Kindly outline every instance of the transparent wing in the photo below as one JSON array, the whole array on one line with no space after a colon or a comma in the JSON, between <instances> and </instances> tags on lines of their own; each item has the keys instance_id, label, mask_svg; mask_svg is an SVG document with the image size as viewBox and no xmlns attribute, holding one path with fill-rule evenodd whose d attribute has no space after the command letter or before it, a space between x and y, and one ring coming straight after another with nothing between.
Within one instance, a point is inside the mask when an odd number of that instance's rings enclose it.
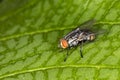
<instances>
[{"instance_id":1,"label":"transparent wing","mask_svg":"<svg viewBox=\"0 0 120 80\"><path fill-rule=\"evenodd\" d=\"M77 34L75 33L79 33L80 32L80 28L76 28L76 29L67 34L67 35L63 38L68 39L73 36Z\"/></svg>"},{"instance_id":2,"label":"transparent wing","mask_svg":"<svg viewBox=\"0 0 120 80\"><path fill-rule=\"evenodd\" d=\"M91 19L78 26L80 29L91 29L91 27L95 24L96 20L95 19Z\"/></svg>"},{"instance_id":3,"label":"transparent wing","mask_svg":"<svg viewBox=\"0 0 120 80\"><path fill-rule=\"evenodd\" d=\"M104 34L110 32L108 30L102 28L103 25L95 25L96 22L98 22L95 19L91 19L85 22L79 26L78 26L80 28L80 30L89 30L94 33L96 35ZM94 25L95 25L95 26ZM94 27L93 26L94 26Z\"/></svg>"},{"instance_id":4,"label":"transparent wing","mask_svg":"<svg viewBox=\"0 0 120 80\"><path fill-rule=\"evenodd\" d=\"M91 29L91 28L94 24L96 21L95 19L90 19L92 20L89 20L85 22L72 31L65 36L64 38L67 39L77 34L78 33L80 33L82 29Z\"/></svg>"}]
</instances>

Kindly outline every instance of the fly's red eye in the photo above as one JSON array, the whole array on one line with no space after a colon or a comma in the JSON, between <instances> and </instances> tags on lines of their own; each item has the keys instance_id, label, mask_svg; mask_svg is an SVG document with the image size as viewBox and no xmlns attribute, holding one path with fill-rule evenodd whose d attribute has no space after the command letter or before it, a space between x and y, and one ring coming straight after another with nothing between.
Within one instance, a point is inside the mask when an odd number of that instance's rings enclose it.
<instances>
[{"instance_id":1,"label":"fly's red eye","mask_svg":"<svg viewBox=\"0 0 120 80\"><path fill-rule=\"evenodd\" d=\"M68 43L67 40L63 39L60 40L61 47L65 49L66 48L68 47Z\"/></svg>"}]
</instances>

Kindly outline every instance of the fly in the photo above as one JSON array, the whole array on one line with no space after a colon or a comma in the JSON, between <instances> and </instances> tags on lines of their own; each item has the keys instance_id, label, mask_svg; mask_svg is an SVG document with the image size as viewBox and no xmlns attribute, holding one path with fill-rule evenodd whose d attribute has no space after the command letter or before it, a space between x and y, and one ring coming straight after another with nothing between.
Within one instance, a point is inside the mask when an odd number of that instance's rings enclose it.
<instances>
[{"instance_id":1,"label":"fly","mask_svg":"<svg viewBox=\"0 0 120 80\"><path fill-rule=\"evenodd\" d=\"M72 48L73 47L80 46L80 53L81 57L83 57L82 53L82 49L83 43L85 43L87 41L92 41L96 38L95 35L96 37L95 32L94 34L91 30L87 29L80 29L80 27L84 27L82 28L93 26L93 25L95 22L95 20L90 20L86 22L81 25L72 31L62 38L61 37L59 46L63 49L68 49L67 52L67 54L64 60L65 62L68 56L68 50Z\"/></svg>"}]
</instances>

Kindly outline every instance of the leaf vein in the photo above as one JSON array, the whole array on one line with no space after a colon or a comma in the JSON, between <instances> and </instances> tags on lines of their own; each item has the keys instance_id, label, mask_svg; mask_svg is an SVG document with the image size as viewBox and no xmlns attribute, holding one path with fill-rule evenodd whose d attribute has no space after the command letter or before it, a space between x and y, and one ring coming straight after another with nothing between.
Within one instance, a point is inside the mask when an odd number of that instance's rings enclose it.
<instances>
[{"instance_id":1,"label":"leaf vein","mask_svg":"<svg viewBox=\"0 0 120 80\"><path fill-rule=\"evenodd\" d=\"M115 65L117 66L113 65L109 66L105 65L63 65L59 66L51 66L43 67L32 69L25 70L14 72L7 74L5 74L0 76L0 79L12 76L25 73L29 73L37 71L43 71L53 69L57 69L57 68L61 69L66 68L90 68L103 69L120 69L120 66Z\"/></svg>"},{"instance_id":2,"label":"leaf vein","mask_svg":"<svg viewBox=\"0 0 120 80\"><path fill-rule=\"evenodd\" d=\"M44 30L40 30L32 32L28 32L14 35L4 37L0 39L0 41L5 41L11 39L18 38L22 36L32 35L37 34L48 32L60 30L59 31L70 29L76 28L74 27L76 26L72 26L68 28L63 27L65 28L57 28ZM101 24L106 25L119 25L120 24L119 20L118 22L113 22L107 21L109 22L101 22L103 21L96 23L95 25Z\"/></svg>"}]
</instances>

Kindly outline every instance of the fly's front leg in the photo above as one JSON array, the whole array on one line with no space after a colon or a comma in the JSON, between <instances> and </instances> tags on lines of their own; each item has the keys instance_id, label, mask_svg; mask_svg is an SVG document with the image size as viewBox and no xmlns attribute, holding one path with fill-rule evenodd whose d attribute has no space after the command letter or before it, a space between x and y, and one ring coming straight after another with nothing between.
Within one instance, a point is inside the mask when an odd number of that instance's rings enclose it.
<instances>
[{"instance_id":1,"label":"fly's front leg","mask_svg":"<svg viewBox=\"0 0 120 80\"><path fill-rule=\"evenodd\" d=\"M65 58L64 57L64 62L67 60L69 51L70 48L67 48L67 52Z\"/></svg>"},{"instance_id":2,"label":"fly's front leg","mask_svg":"<svg viewBox=\"0 0 120 80\"><path fill-rule=\"evenodd\" d=\"M58 52L63 52L65 50L63 49L59 49Z\"/></svg>"},{"instance_id":3,"label":"fly's front leg","mask_svg":"<svg viewBox=\"0 0 120 80\"><path fill-rule=\"evenodd\" d=\"M82 51L83 49L83 42L82 40L80 47L80 55L82 59L83 57Z\"/></svg>"}]
</instances>

